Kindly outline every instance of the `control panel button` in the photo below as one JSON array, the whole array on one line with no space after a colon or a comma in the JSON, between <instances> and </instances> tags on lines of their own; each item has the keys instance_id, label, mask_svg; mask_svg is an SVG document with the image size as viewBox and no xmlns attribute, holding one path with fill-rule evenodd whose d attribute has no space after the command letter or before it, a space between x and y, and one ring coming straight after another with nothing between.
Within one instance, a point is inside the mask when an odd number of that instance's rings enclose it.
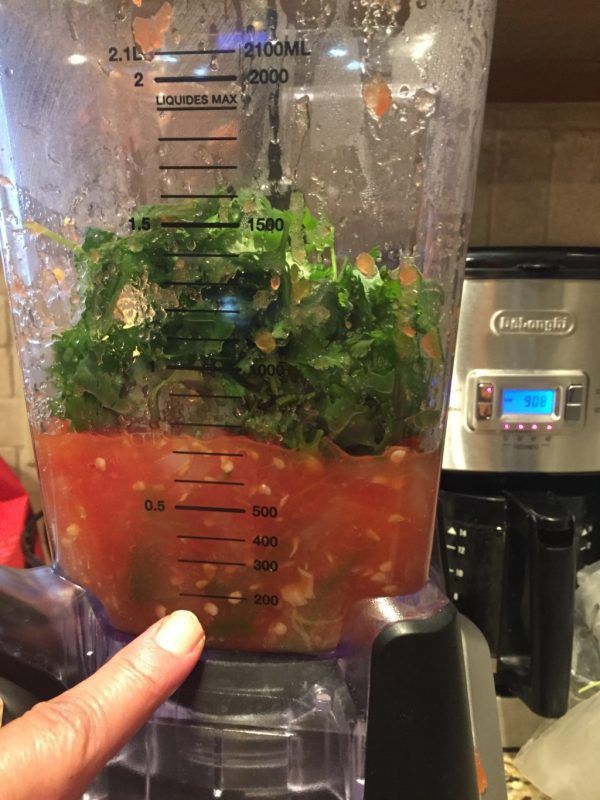
<instances>
[{"instance_id":1,"label":"control panel button","mask_svg":"<svg viewBox=\"0 0 600 800\"><path fill-rule=\"evenodd\" d=\"M581 405L583 402L583 395L584 389L583 385L575 384L568 387L567 394L567 405Z\"/></svg>"},{"instance_id":2,"label":"control panel button","mask_svg":"<svg viewBox=\"0 0 600 800\"><path fill-rule=\"evenodd\" d=\"M490 383L479 383L478 388L478 400L484 402L493 402L494 392L494 385Z\"/></svg>"},{"instance_id":3,"label":"control panel button","mask_svg":"<svg viewBox=\"0 0 600 800\"><path fill-rule=\"evenodd\" d=\"M565 411L565 420L568 422L580 422L582 415L582 405L574 404L567 404Z\"/></svg>"},{"instance_id":4,"label":"control panel button","mask_svg":"<svg viewBox=\"0 0 600 800\"><path fill-rule=\"evenodd\" d=\"M477 405L477 419L479 420L486 421L491 420L492 416L493 407L492 403L488 402L479 402Z\"/></svg>"}]
</instances>

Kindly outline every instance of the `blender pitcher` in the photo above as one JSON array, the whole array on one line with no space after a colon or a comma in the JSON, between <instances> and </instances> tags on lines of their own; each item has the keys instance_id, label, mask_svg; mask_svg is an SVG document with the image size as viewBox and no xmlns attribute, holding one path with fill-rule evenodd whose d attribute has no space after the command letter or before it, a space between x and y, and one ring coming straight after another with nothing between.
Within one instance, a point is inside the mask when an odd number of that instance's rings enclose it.
<instances>
[{"instance_id":1,"label":"blender pitcher","mask_svg":"<svg viewBox=\"0 0 600 800\"><path fill-rule=\"evenodd\" d=\"M94 637L133 634L179 607L196 611L206 629L208 649L247 653L322 656L322 663L335 663L367 600L423 594L429 570L445 413L488 65L493 2L449 0L266 0L198 2L150 0L10 0L0 8L0 180L2 249L56 574L88 591L99 627ZM430 585L416 606L436 610L442 601Z\"/></svg>"}]
</instances>

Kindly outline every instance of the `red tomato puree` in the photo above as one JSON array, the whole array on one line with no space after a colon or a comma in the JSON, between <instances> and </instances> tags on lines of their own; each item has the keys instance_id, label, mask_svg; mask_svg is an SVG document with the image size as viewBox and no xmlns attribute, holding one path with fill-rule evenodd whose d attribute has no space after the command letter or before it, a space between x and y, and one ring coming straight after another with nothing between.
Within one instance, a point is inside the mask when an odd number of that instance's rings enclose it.
<instances>
[{"instance_id":1,"label":"red tomato puree","mask_svg":"<svg viewBox=\"0 0 600 800\"><path fill-rule=\"evenodd\" d=\"M62 431L35 435L48 518L63 573L92 591L102 602L114 626L134 634L176 608L189 608L200 616L211 646L250 650L312 652L333 649L339 641L345 618L356 601L370 597L409 594L419 589L427 580L439 468L439 453L420 453L405 447L393 447L381 456L350 456L332 445L324 445L318 453L300 452L238 436L221 435L205 439L159 433L81 433Z\"/></svg>"}]
</instances>

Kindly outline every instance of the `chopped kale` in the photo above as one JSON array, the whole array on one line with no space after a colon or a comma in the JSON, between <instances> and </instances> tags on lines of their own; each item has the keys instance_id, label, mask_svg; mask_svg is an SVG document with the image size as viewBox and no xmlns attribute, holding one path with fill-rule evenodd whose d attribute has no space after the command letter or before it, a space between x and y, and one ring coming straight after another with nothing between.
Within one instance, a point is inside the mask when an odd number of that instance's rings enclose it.
<instances>
[{"instance_id":1,"label":"chopped kale","mask_svg":"<svg viewBox=\"0 0 600 800\"><path fill-rule=\"evenodd\" d=\"M312 214L299 194L292 195L288 211L274 208L264 195L246 190L233 200L223 198L142 208L137 215L147 228L122 236L92 228L81 245L73 248L83 306L79 323L55 338L52 376L55 389L54 413L70 421L75 430L146 427L167 419L175 423L190 406L177 406L177 396L196 394L203 401L195 404L191 423L235 421L237 432L299 448L315 447L325 437L351 453L377 454L390 445L419 435L437 419L428 405L430 381L441 357L438 331L442 302L441 287L423 277L409 258L393 269L381 265L366 274L354 263L336 258L333 226ZM372 251L359 264L380 262L380 252ZM184 225L197 222L227 224L209 228Z\"/></svg>"}]
</instances>

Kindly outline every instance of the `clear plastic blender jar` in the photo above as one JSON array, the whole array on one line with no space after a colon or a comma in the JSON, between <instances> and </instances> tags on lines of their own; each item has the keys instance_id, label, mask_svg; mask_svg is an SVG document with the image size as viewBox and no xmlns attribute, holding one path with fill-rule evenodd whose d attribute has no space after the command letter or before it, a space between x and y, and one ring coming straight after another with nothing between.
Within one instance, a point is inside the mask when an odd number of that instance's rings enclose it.
<instances>
[{"instance_id":1,"label":"clear plastic blender jar","mask_svg":"<svg viewBox=\"0 0 600 800\"><path fill-rule=\"evenodd\" d=\"M213 647L265 651L315 652L332 650L355 603L365 598L405 595L417 591L428 579L445 409L489 53L490 4L453 2L227 2L59 0L41 9L34 0L3 3L0 84L0 180L2 249L56 569L96 595L114 627L132 633L179 607L199 613Z\"/></svg>"}]
</instances>

